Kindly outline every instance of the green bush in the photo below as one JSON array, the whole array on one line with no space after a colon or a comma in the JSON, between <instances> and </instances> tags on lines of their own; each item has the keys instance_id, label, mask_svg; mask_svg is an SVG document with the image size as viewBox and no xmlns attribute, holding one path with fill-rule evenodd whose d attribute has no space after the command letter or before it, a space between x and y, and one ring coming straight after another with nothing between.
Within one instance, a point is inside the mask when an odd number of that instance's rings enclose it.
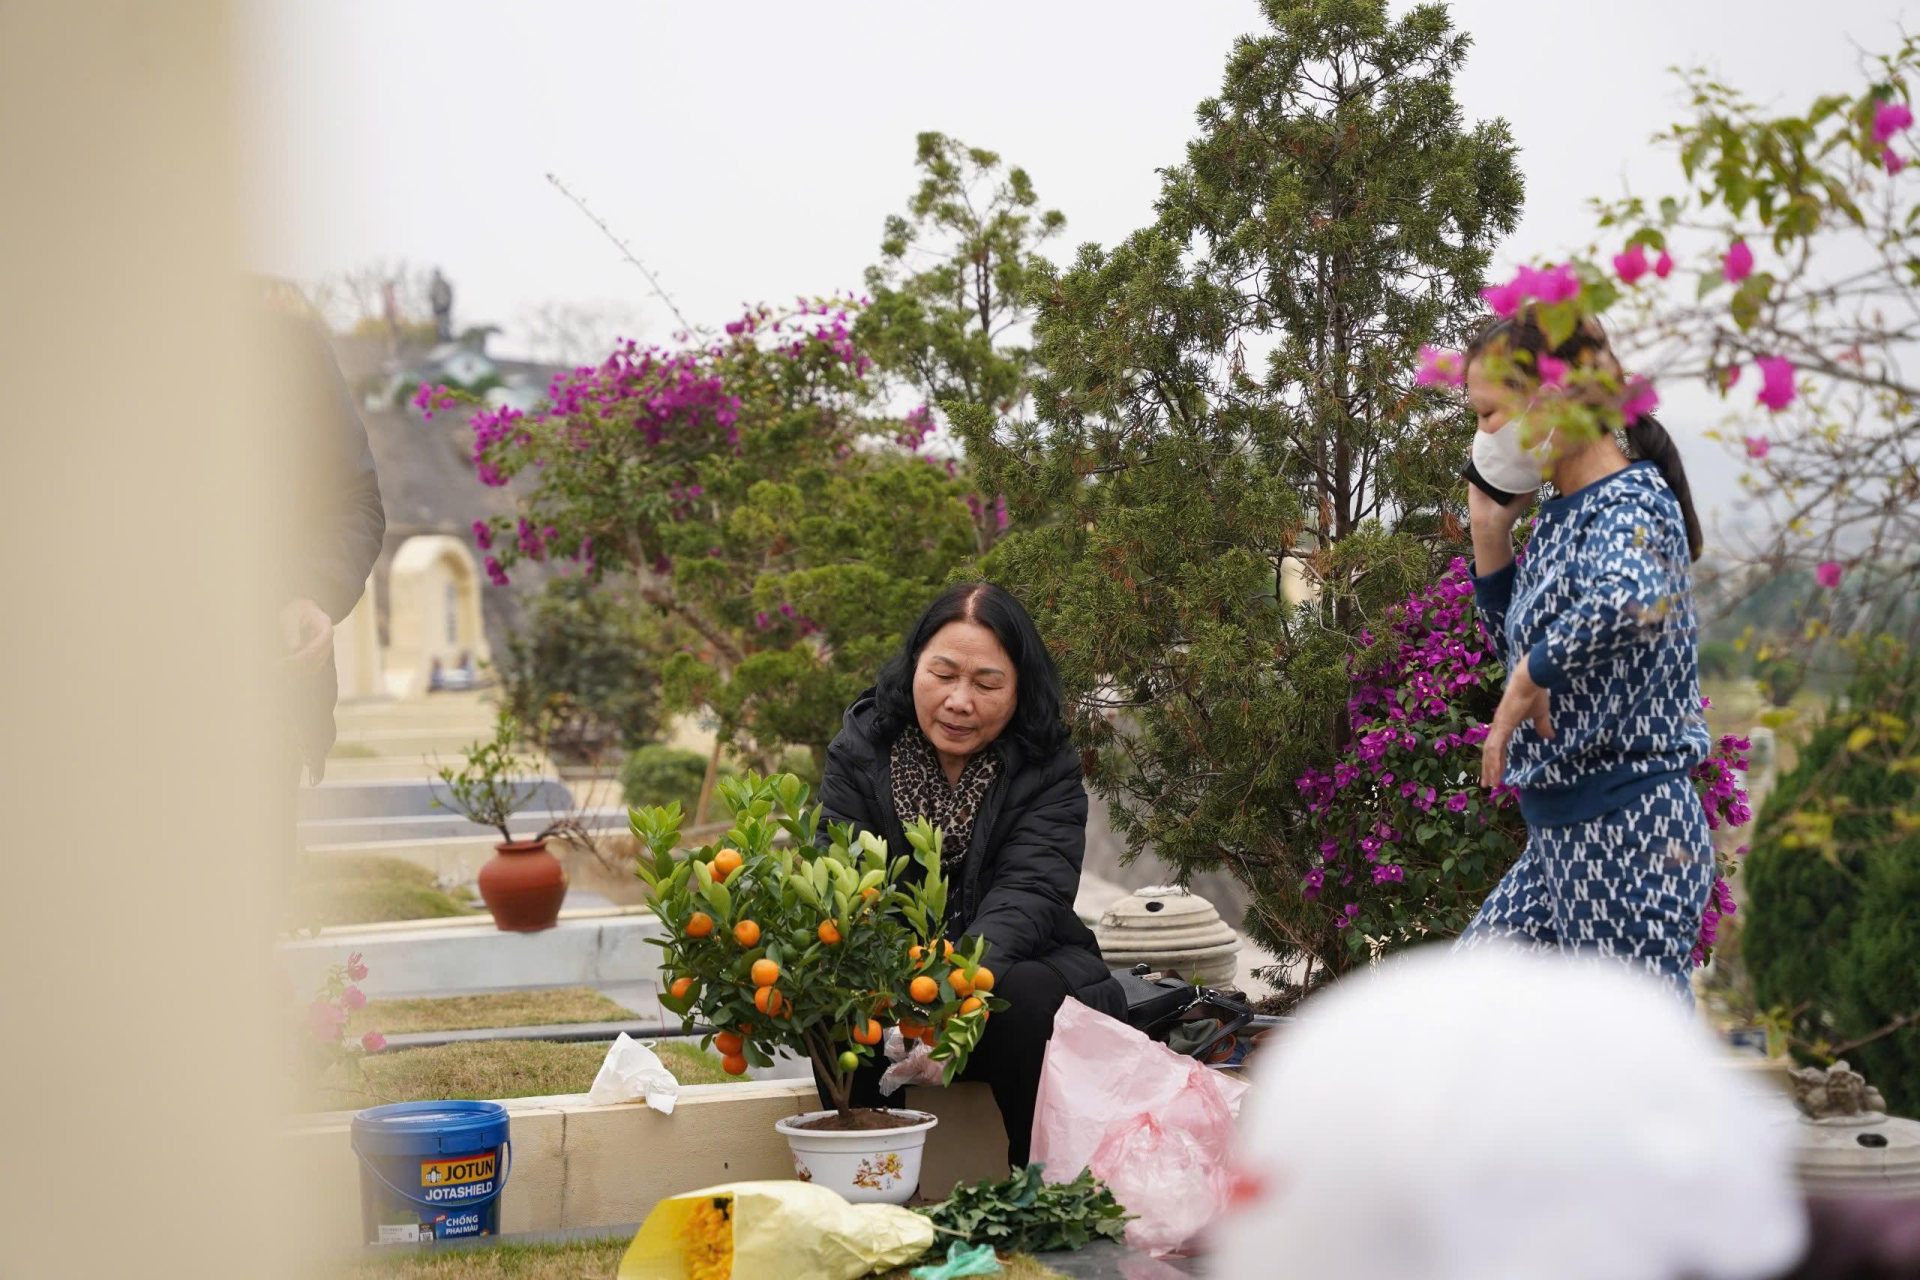
<instances>
[{"instance_id":1,"label":"green bush","mask_svg":"<svg viewBox=\"0 0 1920 1280\"><path fill-rule=\"evenodd\" d=\"M631 807L663 806L678 801L684 814L691 816L694 811L705 774L708 758L702 753L655 744L638 748L628 756L620 775L627 804ZM735 771L723 764L721 774L728 777Z\"/></svg>"},{"instance_id":2,"label":"green bush","mask_svg":"<svg viewBox=\"0 0 1920 1280\"><path fill-rule=\"evenodd\" d=\"M1746 674L1749 664L1746 655L1735 649L1731 642L1720 640L1710 640L1700 644L1698 654L1698 667L1701 677L1713 679L1725 679Z\"/></svg>"},{"instance_id":3,"label":"green bush","mask_svg":"<svg viewBox=\"0 0 1920 1280\"><path fill-rule=\"evenodd\" d=\"M814 751L808 748L793 748L782 757L778 771L799 777L817 793L821 783L823 770L821 761L817 760Z\"/></svg>"},{"instance_id":4,"label":"green bush","mask_svg":"<svg viewBox=\"0 0 1920 1280\"><path fill-rule=\"evenodd\" d=\"M499 669L508 708L529 730L530 738L562 764L588 764L617 757L617 752L636 748L657 736L662 720L657 675L644 656L663 629L636 603L572 577L551 580L511 639Z\"/></svg>"},{"instance_id":5,"label":"green bush","mask_svg":"<svg viewBox=\"0 0 1920 1280\"><path fill-rule=\"evenodd\" d=\"M1920 1010L1920 837L1911 814L1920 804L1920 773L1911 769L1910 727L1920 723L1920 666L1908 660L1896 667L1872 669L1853 683L1846 713L1831 712L1763 807L1756 843L1742 871L1750 904L1741 944L1761 1007L1794 1011L1793 1032L1804 1045L1844 1046ZM1881 1089L1896 1112L1920 1115L1920 1026L1912 1025L1839 1053Z\"/></svg>"},{"instance_id":6,"label":"green bush","mask_svg":"<svg viewBox=\"0 0 1920 1280\"><path fill-rule=\"evenodd\" d=\"M1805 682L1807 674L1805 664L1796 658L1785 656L1769 662L1759 670L1759 680L1770 703L1776 707L1785 707L1791 704Z\"/></svg>"}]
</instances>

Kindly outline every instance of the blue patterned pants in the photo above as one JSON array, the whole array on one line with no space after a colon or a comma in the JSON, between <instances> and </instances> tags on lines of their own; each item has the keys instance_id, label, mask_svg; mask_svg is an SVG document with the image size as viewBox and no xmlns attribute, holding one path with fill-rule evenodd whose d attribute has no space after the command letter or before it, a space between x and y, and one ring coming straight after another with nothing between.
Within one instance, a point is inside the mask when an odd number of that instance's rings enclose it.
<instances>
[{"instance_id":1,"label":"blue patterned pants","mask_svg":"<svg viewBox=\"0 0 1920 1280\"><path fill-rule=\"evenodd\" d=\"M1530 829L1527 848L1485 902L1455 946L1460 949L1505 942L1622 960L1646 970L1691 1004L1691 957L1715 874L1711 835L1701 803L1690 781L1683 776L1660 785L1622 808L1579 823Z\"/></svg>"}]
</instances>

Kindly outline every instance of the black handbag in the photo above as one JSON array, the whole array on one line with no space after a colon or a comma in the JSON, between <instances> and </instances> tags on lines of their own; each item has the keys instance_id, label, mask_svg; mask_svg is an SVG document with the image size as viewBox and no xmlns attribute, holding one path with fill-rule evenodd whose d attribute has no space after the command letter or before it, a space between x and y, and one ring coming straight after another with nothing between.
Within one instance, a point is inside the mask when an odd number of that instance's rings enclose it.
<instances>
[{"instance_id":1,"label":"black handbag","mask_svg":"<svg viewBox=\"0 0 1920 1280\"><path fill-rule=\"evenodd\" d=\"M1128 1023L1158 1042L1166 1043L1171 1033L1182 1023L1208 1016L1219 1020L1218 1030L1183 1052L1204 1062L1215 1046L1238 1034L1255 1020L1255 1014L1238 995L1188 983L1176 976L1154 973L1143 963L1127 971L1114 971L1114 978L1120 983L1126 997Z\"/></svg>"}]
</instances>

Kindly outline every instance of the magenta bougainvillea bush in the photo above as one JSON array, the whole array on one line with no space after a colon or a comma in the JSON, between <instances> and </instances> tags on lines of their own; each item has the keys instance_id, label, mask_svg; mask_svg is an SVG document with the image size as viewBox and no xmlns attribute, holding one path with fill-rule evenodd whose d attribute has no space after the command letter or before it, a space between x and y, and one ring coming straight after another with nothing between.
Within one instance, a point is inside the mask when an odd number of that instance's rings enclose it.
<instances>
[{"instance_id":1,"label":"magenta bougainvillea bush","mask_svg":"<svg viewBox=\"0 0 1920 1280\"><path fill-rule=\"evenodd\" d=\"M1361 649L1349 659L1351 742L1330 771L1311 770L1297 780L1317 835L1320 863L1306 872L1302 895L1323 905L1355 954L1458 935L1523 847L1527 833L1511 788L1480 785L1480 748L1507 677L1478 623L1467 562L1457 557L1438 581L1389 610L1385 634L1361 633ZM1742 780L1751 743L1728 735L1692 773L1712 828L1743 826L1752 818ZM1721 919L1733 911L1730 858L1722 858L1694 956L1696 964L1709 957Z\"/></svg>"}]
</instances>

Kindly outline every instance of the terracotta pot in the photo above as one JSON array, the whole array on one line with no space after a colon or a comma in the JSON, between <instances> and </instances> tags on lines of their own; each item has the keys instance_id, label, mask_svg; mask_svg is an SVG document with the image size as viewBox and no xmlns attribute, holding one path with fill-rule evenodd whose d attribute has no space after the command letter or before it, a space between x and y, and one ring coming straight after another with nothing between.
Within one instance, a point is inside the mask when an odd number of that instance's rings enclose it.
<instances>
[{"instance_id":1,"label":"terracotta pot","mask_svg":"<svg viewBox=\"0 0 1920 1280\"><path fill-rule=\"evenodd\" d=\"M567 890L567 874L558 859L547 850L544 839L496 844L496 855L480 871L478 881L480 892L499 929L506 931L538 931L554 926Z\"/></svg>"}]
</instances>

